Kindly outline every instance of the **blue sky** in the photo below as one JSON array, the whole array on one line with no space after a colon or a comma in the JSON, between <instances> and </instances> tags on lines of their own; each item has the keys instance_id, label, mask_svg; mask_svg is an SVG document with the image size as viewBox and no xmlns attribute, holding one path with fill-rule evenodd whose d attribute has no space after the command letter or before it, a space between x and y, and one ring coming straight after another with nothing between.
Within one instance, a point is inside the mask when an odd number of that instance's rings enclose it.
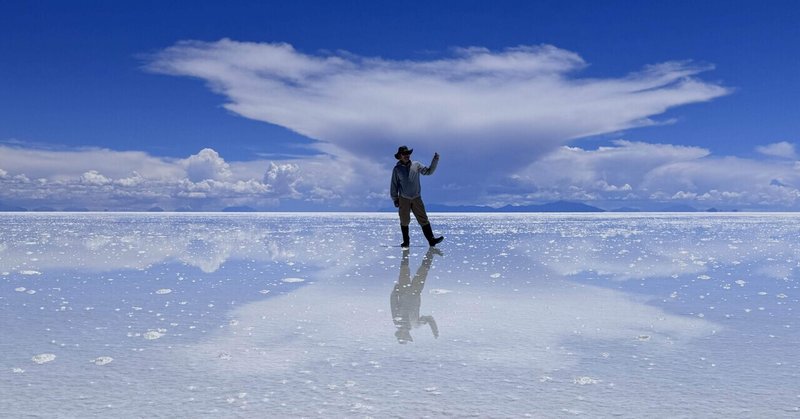
<instances>
[{"instance_id":1,"label":"blue sky","mask_svg":"<svg viewBox=\"0 0 800 419\"><path fill-rule=\"evenodd\" d=\"M651 209L672 205L765 210L800 209L800 173L795 146L800 136L800 109L795 102L800 92L800 5L793 1L657 2L610 1L272 2L54 2L4 1L0 7L0 203L36 207L109 209L186 208L213 210L236 205L279 210L372 210L390 206L387 191L394 150L402 143L416 149L414 157L425 162L436 151L443 155L439 173L422 181L426 203L482 205L533 204L566 198L610 209L624 206Z\"/></svg>"}]
</instances>

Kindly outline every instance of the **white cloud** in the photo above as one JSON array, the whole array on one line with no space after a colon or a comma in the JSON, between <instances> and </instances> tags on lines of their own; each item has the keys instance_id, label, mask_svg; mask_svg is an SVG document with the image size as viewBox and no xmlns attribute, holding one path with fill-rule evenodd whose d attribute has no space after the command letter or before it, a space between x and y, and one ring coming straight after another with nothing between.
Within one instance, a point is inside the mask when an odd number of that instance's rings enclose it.
<instances>
[{"instance_id":1,"label":"white cloud","mask_svg":"<svg viewBox=\"0 0 800 419\"><path fill-rule=\"evenodd\" d=\"M646 67L643 71L618 78L594 79L572 77L587 64L576 53L547 45L515 47L498 52L476 47L455 50L454 56L427 61L393 60L360 57L350 53L307 55L286 44L252 43L223 39L216 42L183 41L154 55L148 68L156 72L202 79L227 99L226 108L246 117L279 125L328 144L327 151L337 156L345 150L371 160L386 162L399 144L408 144L426 155L439 150L452 169L441 174L447 184L459 179L476 185L493 176L503 176L574 138L658 123L651 119L672 107L709 100L729 93L729 89L693 78L710 67L684 62L670 62ZM455 168L473 167L480 158L480 173Z\"/></svg>"},{"instance_id":2,"label":"white cloud","mask_svg":"<svg viewBox=\"0 0 800 419\"><path fill-rule=\"evenodd\" d=\"M198 153L189 157L183 162L186 168L186 172L189 180L193 182L198 182L206 180L224 180L230 178L231 174L229 165L224 161L214 149L205 148Z\"/></svg>"},{"instance_id":3,"label":"white cloud","mask_svg":"<svg viewBox=\"0 0 800 419\"><path fill-rule=\"evenodd\" d=\"M18 174L13 177L14 182L15 181L23 184L27 184L32 183L30 179L27 175L23 174Z\"/></svg>"},{"instance_id":4,"label":"white cloud","mask_svg":"<svg viewBox=\"0 0 800 419\"><path fill-rule=\"evenodd\" d=\"M137 171L133 171L130 177L124 178L119 179L116 181L119 185L128 187L132 187L140 185L146 181L144 177L142 177Z\"/></svg>"},{"instance_id":5,"label":"white cloud","mask_svg":"<svg viewBox=\"0 0 800 419\"><path fill-rule=\"evenodd\" d=\"M650 194L643 192L642 181L653 169L667 164L684 161L691 161L708 156L710 152L704 148L634 142L618 140L612 146L600 147L595 150L586 150L576 147L562 147L536 161L512 176L516 183L510 187L506 199L512 202L516 199L523 201L545 201L561 199L599 201L627 201L641 199Z\"/></svg>"},{"instance_id":6,"label":"white cloud","mask_svg":"<svg viewBox=\"0 0 800 419\"><path fill-rule=\"evenodd\" d=\"M295 189L296 185L300 180L299 173L299 165L289 163L280 165L270 162L270 166L264 176L264 183L270 184L274 193L280 196L299 197L299 192Z\"/></svg>"},{"instance_id":7,"label":"white cloud","mask_svg":"<svg viewBox=\"0 0 800 419\"><path fill-rule=\"evenodd\" d=\"M589 150L573 147L562 147L515 174L515 184L509 187L504 198L508 200L529 201L563 199L588 200L607 208L633 203L640 205L648 205L647 201L678 202L696 205L699 209L710 205L749 209L784 208L797 208L800 203L800 171L793 161L758 160L733 157L714 157L704 148L623 141L619 140L612 146Z\"/></svg>"},{"instance_id":8,"label":"white cloud","mask_svg":"<svg viewBox=\"0 0 800 419\"><path fill-rule=\"evenodd\" d=\"M0 165L13 161L20 172L4 171L0 175L0 202L28 207L49 206L59 208L80 206L95 209L144 210L156 205L166 209L185 207L202 210L218 210L225 207L246 205L257 208L273 208L282 203L295 201L293 208L346 209L366 210L387 207L388 169L378 161L369 160L343 150L299 159L228 162L214 150L206 149L184 159L157 158L141 153L146 164L130 159L130 153L107 150L54 151L1 147ZM654 209L653 202L690 204L700 209L710 207L749 209L800 209L800 166L795 161L783 159L748 159L733 157L714 157L704 148L619 140L594 150L563 146L509 176L506 182L493 185L489 194L475 198L462 188L452 188L447 191L489 205L537 203L562 199L584 201L609 209L624 206ZM46 162L70 159L76 164L67 175L58 167L48 167ZM112 171L116 176L92 167L99 152L104 157L99 166Z\"/></svg>"},{"instance_id":9,"label":"white cloud","mask_svg":"<svg viewBox=\"0 0 800 419\"><path fill-rule=\"evenodd\" d=\"M631 186L637 186L645 175L655 167L659 167L666 164L684 161L692 161L709 155L710 151L697 147L676 146L665 144L652 144L619 140L613 142L614 146L600 147L596 150L586 150L575 147L563 147L535 162L518 174L539 187L556 187L563 189L571 185L586 189L631 190Z\"/></svg>"},{"instance_id":10,"label":"white cloud","mask_svg":"<svg viewBox=\"0 0 800 419\"><path fill-rule=\"evenodd\" d=\"M88 171L81 175L80 182L89 185L93 185L100 186L109 184L113 181L94 170Z\"/></svg>"},{"instance_id":11,"label":"white cloud","mask_svg":"<svg viewBox=\"0 0 800 419\"><path fill-rule=\"evenodd\" d=\"M0 146L0 165L13 167L15 172L0 172L0 201L33 208L40 206L65 207L86 207L93 209L144 210L156 205L166 209L185 207L206 210L217 210L230 206L274 207L284 200L308 201L332 208L377 208L385 204L384 190L387 185L382 180L382 168L377 164L360 160L346 153L339 157L320 155L290 161L268 160L241 162L227 162L214 149L205 149L185 159L158 158L139 152L122 152L95 149L64 151L40 150ZM72 162L69 167L49 163L66 160ZM33 181L29 173L36 173Z\"/></svg>"},{"instance_id":12,"label":"white cloud","mask_svg":"<svg viewBox=\"0 0 800 419\"><path fill-rule=\"evenodd\" d=\"M794 144L784 141L775 143L764 146L760 146L756 148L756 151L767 156L797 160L797 155Z\"/></svg>"},{"instance_id":13,"label":"white cloud","mask_svg":"<svg viewBox=\"0 0 800 419\"><path fill-rule=\"evenodd\" d=\"M105 149L57 150L47 150L0 145L0 167L11 173L24 173L31 178L46 178L62 180L67 180L79 177L87 171L94 170L111 178L121 178L129 175L133 172L145 173L154 178L172 178L181 176L183 169L169 160L151 156L144 152L138 151L116 151Z\"/></svg>"}]
</instances>

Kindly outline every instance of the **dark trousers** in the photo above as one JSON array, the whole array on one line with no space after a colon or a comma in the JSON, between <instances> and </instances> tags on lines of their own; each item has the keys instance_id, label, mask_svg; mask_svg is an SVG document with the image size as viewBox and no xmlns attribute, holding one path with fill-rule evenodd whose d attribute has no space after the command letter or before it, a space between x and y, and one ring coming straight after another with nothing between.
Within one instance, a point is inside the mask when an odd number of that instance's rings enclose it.
<instances>
[{"instance_id":1,"label":"dark trousers","mask_svg":"<svg viewBox=\"0 0 800 419\"><path fill-rule=\"evenodd\" d=\"M401 226L408 226L410 223L410 213L412 212L420 225L423 226L430 224L427 215L424 204L420 196L412 199L408 199L403 197L399 197L399 215Z\"/></svg>"}]
</instances>

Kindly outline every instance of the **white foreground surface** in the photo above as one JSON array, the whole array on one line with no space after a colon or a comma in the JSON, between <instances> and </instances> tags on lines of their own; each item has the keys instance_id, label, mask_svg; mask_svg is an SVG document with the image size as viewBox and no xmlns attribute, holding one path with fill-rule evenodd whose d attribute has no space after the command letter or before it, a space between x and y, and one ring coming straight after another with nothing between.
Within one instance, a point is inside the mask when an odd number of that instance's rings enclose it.
<instances>
[{"instance_id":1,"label":"white foreground surface","mask_svg":"<svg viewBox=\"0 0 800 419\"><path fill-rule=\"evenodd\" d=\"M401 241L395 214L1 214L0 219L0 409L3 417L436 417L440 416L511 417L800 417L799 317L800 216L784 214L690 215L661 214L587 215L561 214L433 214L434 231L447 237L435 253L429 250L417 225L411 224L412 248L406 252L394 246Z\"/></svg>"}]
</instances>

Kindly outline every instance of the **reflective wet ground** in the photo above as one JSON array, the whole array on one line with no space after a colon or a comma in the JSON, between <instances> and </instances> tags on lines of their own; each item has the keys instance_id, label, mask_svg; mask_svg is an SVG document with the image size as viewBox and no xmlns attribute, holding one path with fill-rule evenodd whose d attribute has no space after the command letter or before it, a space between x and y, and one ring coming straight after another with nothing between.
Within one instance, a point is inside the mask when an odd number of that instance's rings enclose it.
<instances>
[{"instance_id":1,"label":"reflective wet ground","mask_svg":"<svg viewBox=\"0 0 800 419\"><path fill-rule=\"evenodd\" d=\"M429 249L418 226L412 225L412 248L399 249L400 233L395 214L1 214L0 219L0 412L9 417L522 417L800 417L799 316L800 216L789 214L468 214L432 214L434 231L447 237L436 249Z\"/></svg>"}]
</instances>

